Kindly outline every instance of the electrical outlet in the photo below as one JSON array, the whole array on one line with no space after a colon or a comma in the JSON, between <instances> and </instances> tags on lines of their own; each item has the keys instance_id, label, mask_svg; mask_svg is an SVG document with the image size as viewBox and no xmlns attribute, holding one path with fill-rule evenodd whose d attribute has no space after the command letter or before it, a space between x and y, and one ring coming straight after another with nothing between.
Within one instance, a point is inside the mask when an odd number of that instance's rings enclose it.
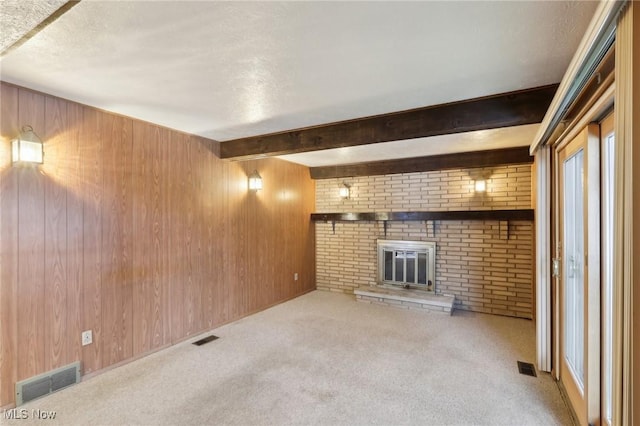
<instances>
[{"instance_id":1,"label":"electrical outlet","mask_svg":"<svg viewBox=\"0 0 640 426\"><path fill-rule=\"evenodd\" d=\"M294 273L294 281L297 281L298 279L298 273Z\"/></svg>"},{"instance_id":2,"label":"electrical outlet","mask_svg":"<svg viewBox=\"0 0 640 426\"><path fill-rule=\"evenodd\" d=\"M82 345L84 346L88 345L92 343L92 330L82 331Z\"/></svg>"}]
</instances>

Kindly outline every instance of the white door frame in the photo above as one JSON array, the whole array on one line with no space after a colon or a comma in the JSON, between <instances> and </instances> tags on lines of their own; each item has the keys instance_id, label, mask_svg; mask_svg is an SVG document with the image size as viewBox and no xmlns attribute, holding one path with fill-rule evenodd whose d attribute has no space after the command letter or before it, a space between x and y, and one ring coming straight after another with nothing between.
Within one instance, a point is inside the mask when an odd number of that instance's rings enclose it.
<instances>
[{"instance_id":1,"label":"white door frame","mask_svg":"<svg viewBox=\"0 0 640 426\"><path fill-rule=\"evenodd\" d=\"M551 372L552 366L551 291L551 263L552 259L551 228L551 149L547 146L542 146L535 153L536 173L536 215L535 219L536 245L536 358L538 370Z\"/></svg>"}]
</instances>

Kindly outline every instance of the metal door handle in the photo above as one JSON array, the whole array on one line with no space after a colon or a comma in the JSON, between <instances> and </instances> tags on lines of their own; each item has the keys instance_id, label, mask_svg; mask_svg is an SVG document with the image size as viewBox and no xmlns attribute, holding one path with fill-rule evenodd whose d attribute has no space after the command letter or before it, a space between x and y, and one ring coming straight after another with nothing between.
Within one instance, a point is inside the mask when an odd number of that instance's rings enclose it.
<instances>
[{"instance_id":1,"label":"metal door handle","mask_svg":"<svg viewBox=\"0 0 640 426\"><path fill-rule=\"evenodd\" d=\"M568 278L572 278L574 277L575 267L575 260L573 256L569 256L568 261L567 270L567 274Z\"/></svg>"},{"instance_id":2,"label":"metal door handle","mask_svg":"<svg viewBox=\"0 0 640 426\"><path fill-rule=\"evenodd\" d=\"M556 278L560 278L560 269L561 259L559 258L556 258L552 259L552 277Z\"/></svg>"}]
</instances>

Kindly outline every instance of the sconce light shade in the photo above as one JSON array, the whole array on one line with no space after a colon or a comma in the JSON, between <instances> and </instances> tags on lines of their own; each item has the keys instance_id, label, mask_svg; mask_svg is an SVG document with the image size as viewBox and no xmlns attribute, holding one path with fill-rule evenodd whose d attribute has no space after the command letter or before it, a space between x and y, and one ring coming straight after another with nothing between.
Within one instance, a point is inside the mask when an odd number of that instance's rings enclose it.
<instances>
[{"instance_id":1,"label":"sconce light shade","mask_svg":"<svg viewBox=\"0 0 640 426\"><path fill-rule=\"evenodd\" d=\"M350 198L350 187L348 184L344 183L343 182L343 186L339 188L339 194L341 198L346 199Z\"/></svg>"},{"instance_id":2,"label":"sconce light shade","mask_svg":"<svg viewBox=\"0 0 640 426\"><path fill-rule=\"evenodd\" d=\"M44 155L43 150L43 143L40 138L36 135L31 126L23 126L20 136L12 141L12 160L14 163L21 162L35 163L42 164Z\"/></svg>"},{"instance_id":3,"label":"sconce light shade","mask_svg":"<svg viewBox=\"0 0 640 426\"><path fill-rule=\"evenodd\" d=\"M484 180L476 180L475 183L475 192L485 192L486 190L486 181Z\"/></svg>"},{"instance_id":4,"label":"sconce light shade","mask_svg":"<svg viewBox=\"0 0 640 426\"><path fill-rule=\"evenodd\" d=\"M250 174L248 179L249 189L256 192L264 187L263 186L263 182L261 177L258 173L256 169Z\"/></svg>"}]
</instances>

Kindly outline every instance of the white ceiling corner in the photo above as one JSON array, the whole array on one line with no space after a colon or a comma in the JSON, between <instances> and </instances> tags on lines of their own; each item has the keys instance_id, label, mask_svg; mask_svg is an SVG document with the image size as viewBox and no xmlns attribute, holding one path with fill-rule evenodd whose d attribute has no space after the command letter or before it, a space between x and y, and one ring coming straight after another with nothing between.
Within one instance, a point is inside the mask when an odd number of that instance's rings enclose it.
<instances>
[{"instance_id":1,"label":"white ceiling corner","mask_svg":"<svg viewBox=\"0 0 640 426\"><path fill-rule=\"evenodd\" d=\"M0 0L0 52L3 52L35 28L69 0Z\"/></svg>"}]
</instances>

